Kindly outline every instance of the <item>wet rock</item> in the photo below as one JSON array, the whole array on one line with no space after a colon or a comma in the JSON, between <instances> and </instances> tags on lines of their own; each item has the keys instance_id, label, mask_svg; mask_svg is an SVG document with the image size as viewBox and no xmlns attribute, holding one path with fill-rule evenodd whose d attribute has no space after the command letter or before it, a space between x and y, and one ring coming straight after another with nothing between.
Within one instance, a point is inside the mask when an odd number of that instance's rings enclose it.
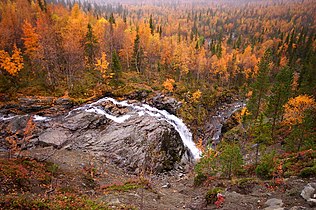
<instances>
[{"instance_id":1,"label":"wet rock","mask_svg":"<svg viewBox=\"0 0 316 210\"><path fill-rule=\"evenodd\" d=\"M5 127L6 127L6 131L10 134L23 133L23 131L26 126L27 122L29 118L29 116L25 115L21 116L19 116L15 117L11 120L6 123L4 123Z\"/></svg>"},{"instance_id":2,"label":"wet rock","mask_svg":"<svg viewBox=\"0 0 316 210\"><path fill-rule=\"evenodd\" d=\"M107 156L115 163L121 167L127 168L129 171L141 172L140 170L152 171L155 173L159 173L165 171L172 170L175 164L181 162L182 159L186 150L179 135L175 129L167 123L162 121L158 121L154 118L150 117L143 117L141 118L133 118L121 124L115 123L111 123L106 129L102 130L96 135L90 130L83 135L78 136L72 146L73 149L89 150Z\"/></svg>"},{"instance_id":3,"label":"wet rock","mask_svg":"<svg viewBox=\"0 0 316 210\"><path fill-rule=\"evenodd\" d=\"M54 98L52 97L44 97L42 98L33 97L29 98L19 98L18 100L20 105L19 108L23 113L30 113L38 111L45 109L47 109L51 107L54 101Z\"/></svg>"},{"instance_id":4,"label":"wet rock","mask_svg":"<svg viewBox=\"0 0 316 210\"><path fill-rule=\"evenodd\" d=\"M221 133L223 134L227 132L238 125L239 124L238 119L238 117L237 117L240 113L240 111L237 111L233 113L226 121L223 125L221 129Z\"/></svg>"},{"instance_id":5,"label":"wet rock","mask_svg":"<svg viewBox=\"0 0 316 210\"><path fill-rule=\"evenodd\" d=\"M143 90L139 90L137 91L136 91L127 95L126 98L141 101L147 98L149 93L149 91Z\"/></svg>"},{"instance_id":6,"label":"wet rock","mask_svg":"<svg viewBox=\"0 0 316 210\"><path fill-rule=\"evenodd\" d=\"M61 106L65 108L70 108L74 106L74 102L69 98L57 98L59 99L55 100L54 104L57 105Z\"/></svg>"},{"instance_id":7,"label":"wet rock","mask_svg":"<svg viewBox=\"0 0 316 210\"><path fill-rule=\"evenodd\" d=\"M103 125L110 121L104 116L97 115L97 114L80 111L80 112L77 113L66 118L62 121L62 127L69 129L67 130L75 131L87 129L93 129L97 128L101 125Z\"/></svg>"},{"instance_id":8,"label":"wet rock","mask_svg":"<svg viewBox=\"0 0 316 210\"><path fill-rule=\"evenodd\" d=\"M281 206L283 206L283 201L280 199L273 198L268 200L265 203L265 204L267 207L263 209L266 210L281 210L285 209Z\"/></svg>"},{"instance_id":9,"label":"wet rock","mask_svg":"<svg viewBox=\"0 0 316 210\"><path fill-rule=\"evenodd\" d=\"M308 202L311 207L315 207L316 205L316 190L315 192L316 187L316 183L308 183L304 188L301 193L301 196Z\"/></svg>"},{"instance_id":10,"label":"wet rock","mask_svg":"<svg viewBox=\"0 0 316 210\"><path fill-rule=\"evenodd\" d=\"M181 107L181 103L179 102L174 98L167 96L166 96L162 94L159 94L154 97L148 100L147 102L151 105L159 109L165 110L172 114L176 115L177 109L179 109Z\"/></svg>"},{"instance_id":11,"label":"wet rock","mask_svg":"<svg viewBox=\"0 0 316 210\"><path fill-rule=\"evenodd\" d=\"M100 103L88 104L61 115L57 111L47 118L48 112L42 110L40 115L37 111L35 122L36 126L27 148L52 146L59 149L83 151L88 152L106 158L110 161L125 169L135 173L148 172L155 174L176 170L181 170L187 167L193 158L192 154L184 144L179 133L174 126L177 120L166 118L165 113L154 109L153 111L145 110L140 104L136 107L133 105L125 105L112 101L100 100ZM7 121L2 120L0 124L0 128L4 128L6 132L0 135L5 136L19 132L22 134L30 114L23 116L17 116ZM43 102L38 99L33 98L29 99L22 99L24 104L31 105L39 102L44 104L52 102L48 99ZM58 105L68 104L69 100L59 99L53 108Z\"/></svg>"},{"instance_id":12,"label":"wet rock","mask_svg":"<svg viewBox=\"0 0 316 210\"><path fill-rule=\"evenodd\" d=\"M166 184L161 187L164 188L170 188L171 186L171 184L170 183L166 183Z\"/></svg>"},{"instance_id":13,"label":"wet rock","mask_svg":"<svg viewBox=\"0 0 316 210\"><path fill-rule=\"evenodd\" d=\"M77 150L89 152L105 157L114 163L132 172L139 173L145 171L153 173L160 173L172 170L191 161L192 157L190 152L184 145L180 136L173 126L163 120L147 115L139 117L137 113L129 113L132 117L121 123L117 123L101 115L91 112L86 112L82 110L78 110L72 112L69 116L56 122L53 122L50 128L42 130L33 141L34 145L62 147L68 150Z\"/></svg>"}]
</instances>

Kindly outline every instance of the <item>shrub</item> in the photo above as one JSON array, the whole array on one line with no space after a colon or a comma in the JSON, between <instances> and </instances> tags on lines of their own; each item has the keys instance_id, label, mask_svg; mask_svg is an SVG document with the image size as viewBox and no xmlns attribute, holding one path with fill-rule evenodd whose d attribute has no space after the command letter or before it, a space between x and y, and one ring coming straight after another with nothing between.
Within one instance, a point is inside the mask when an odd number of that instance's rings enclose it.
<instances>
[{"instance_id":1,"label":"shrub","mask_svg":"<svg viewBox=\"0 0 316 210\"><path fill-rule=\"evenodd\" d=\"M198 173L194 178L194 186L200 186L203 182L207 180L207 176L202 173Z\"/></svg>"},{"instance_id":2,"label":"shrub","mask_svg":"<svg viewBox=\"0 0 316 210\"><path fill-rule=\"evenodd\" d=\"M316 177L316 165L312 166L314 167L308 167L301 170L300 175L300 176L304 178L311 177Z\"/></svg>"},{"instance_id":3,"label":"shrub","mask_svg":"<svg viewBox=\"0 0 316 210\"><path fill-rule=\"evenodd\" d=\"M262 158L260 162L256 168L255 171L257 176L261 178L268 179L272 178L273 173L275 166L274 160L275 154L274 150L273 152L265 154Z\"/></svg>"},{"instance_id":4,"label":"shrub","mask_svg":"<svg viewBox=\"0 0 316 210\"><path fill-rule=\"evenodd\" d=\"M214 188L213 188L207 191L205 198L207 205L211 204L215 204L215 203L217 200L217 194L222 192L224 190L221 188L216 187Z\"/></svg>"},{"instance_id":5,"label":"shrub","mask_svg":"<svg viewBox=\"0 0 316 210\"><path fill-rule=\"evenodd\" d=\"M243 162L241 152L238 144L232 143L228 144L226 143L224 144L223 144L220 150L219 160L221 165L221 171L223 175L229 177L227 178L231 178L231 175L235 175L241 170Z\"/></svg>"}]
</instances>

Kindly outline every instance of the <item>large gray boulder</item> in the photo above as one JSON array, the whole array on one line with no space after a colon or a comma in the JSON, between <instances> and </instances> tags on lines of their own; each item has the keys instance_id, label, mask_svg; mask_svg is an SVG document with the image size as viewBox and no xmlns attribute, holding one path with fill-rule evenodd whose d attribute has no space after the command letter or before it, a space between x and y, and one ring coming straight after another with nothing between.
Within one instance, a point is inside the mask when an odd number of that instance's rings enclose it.
<instances>
[{"instance_id":1,"label":"large gray boulder","mask_svg":"<svg viewBox=\"0 0 316 210\"><path fill-rule=\"evenodd\" d=\"M192 157L189 150L185 147L179 134L172 125L165 121L149 115L144 115L140 116L138 113L131 111L127 114L131 117L123 122L119 123L113 121L102 115L92 112L87 112L83 110L73 111L68 117L49 122L49 128L43 129L32 141L35 146L54 146L58 149L76 150L90 152L96 155L104 156L111 161L123 168L135 173L148 172L155 174L175 169L180 166L189 163Z\"/></svg>"},{"instance_id":2,"label":"large gray boulder","mask_svg":"<svg viewBox=\"0 0 316 210\"><path fill-rule=\"evenodd\" d=\"M181 106L182 105L180 101L179 103L175 98L163 95L164 94L157 94L157 95L147 100L147 103L159 109L168 111L170 113L176 115L177 111Z\"/></svg>"}]
</instances>

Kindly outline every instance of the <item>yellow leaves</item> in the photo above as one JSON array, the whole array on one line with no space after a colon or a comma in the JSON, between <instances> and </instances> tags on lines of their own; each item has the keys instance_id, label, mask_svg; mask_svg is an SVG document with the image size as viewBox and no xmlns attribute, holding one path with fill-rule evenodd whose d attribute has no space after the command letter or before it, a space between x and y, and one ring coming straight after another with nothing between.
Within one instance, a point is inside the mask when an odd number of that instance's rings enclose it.
<instances>
[{"instance_id":1,"label":"yellow leaves","mask_svg":"<svg viewBox=\"0 0 316 210\"><path fill-rule=\"evenodd\" d=\"M200 152L201 150L201 153L204 153L205 149L203 145L203 140L200 138L196 144L196 148L197 147Z\"/></svg>"},{"instance_id":2,"label":"yellow leaves","mask_svg":"<svg viewBox=\"0 0 316 210\"><path fill-rule=\"evenodd\" d=\"M202 92L199 90L195 91L192 95L191 100L193 103L198 103L202 95Z\"/></svg>"},{"instance_id":3,"label":"yellow leaves","mask_svg":"<svg viewBox=\"0 0 316 210\"><path fill-rule=\"evenodd\" d=\"M102 18L99 19L93 27L93 32L97 39L100 44L101 51L105 51L106 42L105 38L106 34L106 28L108 24L109 24L107 20L102 17Z\"/></svg>"},{"instance_id":4,"label":"yellow leaves","mask_svg":"<svg viewBox=\"0 0 316 210\"><path fill-rule=\"evenodd\" d=\"M303 120L305 111L312 108L316 108L316 104L314 99L311 97L307 95L300 95L296 97L289 99L289 100L284 106L284 123L290 125L294 125L301 124Z\"/></svg>"},{"instance_id":5,"label":"yellow leaves","mask_svg":"<svg viewBox=\"0 0 316 210\"><path fill-rule=\"evenodd\" d=\"M187 46L183 43L178 43L173 53L173 68L176 70L180 70L181 74L185 75L188 74L189 70L189 67L188 67L190 60L188 53L189 50L188 50Z\"/></svg>"},{"instance_id":6,"label":"yellow leaves","mask_svg":"<svg viewBox=\"0 0 316 210\"><path fill-rule=\"evenodd\" d=\"M167 91L172 92L173 92L174 88L175 80L171 79L167 79L163 84L163 86Z\"/></svg>"},{"instance_id":7,"label":"yellow leaves","mask_svg":"<svg viewBox=\"0 0 316 210\"><path fill-rule=\"evenodd\" d=\"M24 45L26 49L25 52L31 59L33 59L37 58L39 53L38 53L40 49L39 39L39 35L35 32L35 28L33 28L31 24L27 21L25 21L22 27L23 33L23 35L22 40L24 41Z\"/></svg>"},{"instance_id":8,"label":"yellow leaves","mask_svg":"<svg viewBox=\"0 0 316 210\"><path fill-rule=\"evenodd\" d=\"M0 50L0 67L7 71L10 75L15 76L16 76L18 72L22 69L24 65L23 62L23 58L21 55L21 50L16 47L16 45L14 45L13 53L11 57L8 53L3 50Z\"/></svg>"},{"instance_id":9,"label":"yellow leaves","mask_svg":"<svg viewBox=\"0 0 316 210\"><path fill-rule=\"evenodd\" d=\"M104 52L103 51L100 59L96 58L96 61L95 66L98 71L101 72L102 78L105 80L111 79L112 78L114 74L112 73L108 75L107 72L108 66L109 64L106 58L106 53Z\"/></svg>"},{"instance_id":10,"label":"yellow leaves","mask_svg":"<svg viewBox=\"0 0 316 210\"><path fill-rule=\"evenodd\" d=\"M250 114L249 110L245 107L243 108L242 109L240 115L243 116L248 116Z\"/></svg>"}]
</instances>

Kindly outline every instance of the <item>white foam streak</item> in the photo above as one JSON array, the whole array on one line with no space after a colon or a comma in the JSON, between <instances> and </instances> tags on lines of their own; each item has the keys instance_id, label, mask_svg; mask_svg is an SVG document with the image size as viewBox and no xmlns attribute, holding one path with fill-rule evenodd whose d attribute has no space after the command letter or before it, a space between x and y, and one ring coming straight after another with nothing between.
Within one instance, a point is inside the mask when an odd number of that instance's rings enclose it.
<instances>
[{"instance_id":1,"label":"white foam streak","mask_svg":"<svg viewBox=\"0 0 316 210\"><path fill-rule=\"evenodd\" d=\"M107 118L112 120L117 123L122 123L131 117L130 115L125 115L118 117L111 115L107 113L102 109L95 107L91 107L85 110L87 112L97 113L95 114L103 115Z\"/></svg>"},{"instance_id":2,"label":"white foam streak","mask_svg":"<svg viewBox=\"0 0 316 210\"><path fill-rule=\"evenodd\" d=\"M5 121L10 120L16 117L17 116L13 116L7 117L1 116L0 119L0 121Z\"/></svg>"},{"instance_id":3,"label":"white foam streak","mask_svg":"<svg viewBox=\"0 0 316 210\"><path fill-rule=\"evenodd\" d=\"M190 151L195 159L200 158L201 153L194 143L192 139L192 134L183 122L183 121L174 115L171 114L164 110L160 110L156 108L150 106L146 104L142 104L141 106L133 104L130 104L126 101L117 101L112 98L105 97L97 101L75 109L70 112L66 117L67 117L74 111L79 110L83 110L87 112L92 112L101 115L103 115L109 119L110 119L117 123L122 123L129 119L132 115L123 115L118 117L111 115L104 110L100 105L104 102L108 101L114 103L112 104L118 105L124 107L128 107L133 110L137 111L138 116L143 116L146 114L153 117L158 118L158 120L164 120L173 126L179 134L185 146L187 146Z\"/></svg>"},{"instance_id":4,"label":"white foam streak","mask_svg":"<svg viewBox=\"0 0 316 210\"><path fill-rule=\"evenodd\" d=\"M50 119L50 118L37 115L34 115L33 118L34 121L49 121Z\"/></svg>"},{"instance_id":5,"label":"white foam streak","mask_svg":"<svg viewBox=\"0 0 316 210\"><path fill-rule=\"evenodd\" d=\"M142 106L131 104L130 105L127 101L123 101L119 102L112 98L103 98L97 101L89 105L93 106L97 105L103 102L109 101L116 105L119 105L125 107L129 107L133 109L133 110L137 110L138 115L141 116L147 114L160 120L164 120L173 126L179 134L185 146L187 146L193 155L195 159L201 158L200 157L201 153L197 147L196 148L195 144L192 139L192 134L183 122L183 121L174 115L171 114L164 110L160 110L156 108L150 106L146 104L142 104ZM127 115L125 115L120 117L125 120L126 120L131 116ZM124 122L123 119L122 122Z\"/></svg>"}]
</instances>

